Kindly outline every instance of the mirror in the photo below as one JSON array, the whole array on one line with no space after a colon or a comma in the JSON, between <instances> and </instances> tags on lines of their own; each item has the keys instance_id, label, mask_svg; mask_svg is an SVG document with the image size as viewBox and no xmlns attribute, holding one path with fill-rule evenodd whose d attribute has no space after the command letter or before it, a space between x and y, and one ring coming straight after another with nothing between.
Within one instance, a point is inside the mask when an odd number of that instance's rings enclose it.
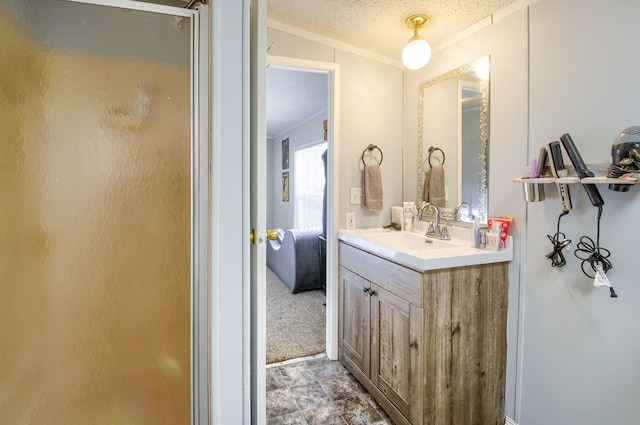
<instances>
[{"instance_id":1,"label":"mirror","mask_svg":"<svg viewBox=\"0 0 640 425\"><path fill-rule=\"evenodd\" d=\"M419 85L418 125L418 204L428 200L440 207L442 217L455 218L456 207L462 203L469 203L471 212L467 208L461 207L457 219L463 222L473 222L473 216L478 216L481 223L486 223L488 207L489 92L489 57L487 56L448 72Z\"/></svg>"}]
</instances>

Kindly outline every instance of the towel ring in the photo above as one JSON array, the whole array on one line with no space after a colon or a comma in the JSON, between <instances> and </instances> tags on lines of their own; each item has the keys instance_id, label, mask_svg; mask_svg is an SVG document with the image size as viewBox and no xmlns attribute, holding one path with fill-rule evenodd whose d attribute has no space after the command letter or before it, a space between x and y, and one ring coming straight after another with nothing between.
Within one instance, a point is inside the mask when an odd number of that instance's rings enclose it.
<instances>
[{"instance_id":1,"label":"towel ring","mask_svg":"<svg viewBox=\"0 0 640 425\"><path fill-rule=\"evenodd\" d=\"M432 167L431 160L431 155L432 155L434 151L440 151L442 156L441 166L442 165L444 165L445 161L445 155L442 149L435 147L431 146L428 150L429 154L428 158L429 166Z\"/></svg>"},{"instance_id":2,"label":"towel ring","mask_svg":"<svg viewBox=\"0 0 640 425\"><path fill-rule=\"evenodd\" d=\"M383 153L379 147L377 145L369 144L363 151L361 158L363 165L366 165L364 158L365 153L368 151L370 152L376 149L380 152L380 159L377 165L381 165L383 161Z\"/></svg>"}]
</instances>

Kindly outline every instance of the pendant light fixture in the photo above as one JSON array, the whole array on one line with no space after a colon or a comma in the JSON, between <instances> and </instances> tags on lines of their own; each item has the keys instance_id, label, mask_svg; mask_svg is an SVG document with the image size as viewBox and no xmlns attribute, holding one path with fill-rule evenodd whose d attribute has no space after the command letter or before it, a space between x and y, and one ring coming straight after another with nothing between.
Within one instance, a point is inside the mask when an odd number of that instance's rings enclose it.
<instances>
[{"instance_id":1,"label":"pendant light fixture","mask_svg":"<svg viewBox=\"0 0 640 425\"><path fill-rule=\"evenodd\" d=\"M402 57L403 64L408 68L414 70L420 69L427 64L431 56L431 48L424 38L418 34L418 29L424 27L429 23L430 19L427 15L417 14L407 18L405 22L406 26L414 30L414 36L410 38L408 43L403 50Z\"/></svg>"}]
</instances>

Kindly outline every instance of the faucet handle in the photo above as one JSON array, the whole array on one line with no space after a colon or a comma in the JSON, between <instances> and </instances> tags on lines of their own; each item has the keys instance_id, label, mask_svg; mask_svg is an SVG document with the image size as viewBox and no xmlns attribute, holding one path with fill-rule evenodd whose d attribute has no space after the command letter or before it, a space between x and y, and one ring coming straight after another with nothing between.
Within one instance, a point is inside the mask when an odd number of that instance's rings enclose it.
<instances>
[{"instance_id":1,"label":"faucet handle","mask_svg":"<svg viewBox=\"0 0 640 425\"><path fill-rule=\"evenodd\" d=\"M428 228L427 233L435 234L436 230L433 222L430 222Z\"/></svg>"},{"instance_id":2,"label":"faucet handle","mask_svg":"<svg viewBox=\"0 0 640 425\"><path fill-rule=\"evenodd\" d=\"M446 225L443 225L440 233L442 238L448 240L449 238L449 234L448 229Z\"/></svg>"}]
</instances>

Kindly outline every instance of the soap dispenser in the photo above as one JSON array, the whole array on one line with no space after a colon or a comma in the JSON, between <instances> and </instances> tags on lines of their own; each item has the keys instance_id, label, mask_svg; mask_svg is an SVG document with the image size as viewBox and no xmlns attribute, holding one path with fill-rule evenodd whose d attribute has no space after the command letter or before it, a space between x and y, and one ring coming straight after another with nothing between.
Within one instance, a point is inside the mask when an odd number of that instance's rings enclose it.
<instances>
[{"instance_id":1,"label":"soap dispenser","mask_svg":"<svg viewBox=\"0 0 640 425\"><path fill-rule=\"evenodd\" d=\"M481 241L480 226L479 217L474 215L473 226L474 245L477 249L481 247Z\"/></svg>"}]
</instances>

